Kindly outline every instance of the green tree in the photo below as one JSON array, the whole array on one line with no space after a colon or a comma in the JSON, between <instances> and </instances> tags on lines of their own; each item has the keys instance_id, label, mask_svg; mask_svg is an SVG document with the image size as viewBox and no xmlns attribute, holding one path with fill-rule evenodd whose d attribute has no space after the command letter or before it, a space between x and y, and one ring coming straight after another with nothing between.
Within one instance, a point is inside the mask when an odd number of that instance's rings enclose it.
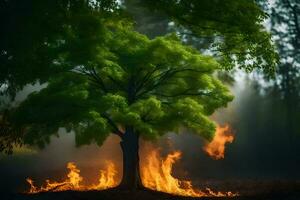
<instances>
[{"instance_id":1,"label":"green tree","mask_svg":"<svg viewBox=\"0 0 300 200\"><path fill-rule=\"evenodd\" d=\"M0 90L0 94L14 96L17 91L21 90L24 85L38 81L41 83L47 82L49 75L60 72L60 68L56 67L55 64L60 55L64 53L80 54L80 58L85 59L93 56L94 50L99 44L103 40L102 27L100 18L114 17L118 15L118 11L116 3L112 0L78 0L74 1L70 0L45 0L41 1L37 0L17 1L19 0L8 0L0 2L0 22L1 26L0 37Z\"/></svg>"},{"instance_id":2,"label":"green tree","mask_svg":"<svg viewBox=\"0 0 300 200\"><path fill-rule=\"evenodd\" d=\"M215 131L215 125L208 117L218 108L226 105L232 98L228 90L214 75L215 70L232 68L236 62L249 71L255 68L262 68L268 75L272 75L276 61L276 56L268 33L263 30L261 23L266 16L253 1L214 1L200 6L199 1L158 1L149 6L174 20L178 26L182 26L199 37L217 35L217 50L224 55L217 59L203 55L191 46L183 45L180 39L174 34L151 39L135 31L127 18L118 14L115 7L106 6L115 1L99 1L79 1L69 1L58 9L70 11L70 5L76 5L72 13L66 12L66 21L56 17L55 13L49 13L37 24L41 24L49 19L56 19L54 25L62 28L62 36L54 37L50 44L42 40L37 42L37 46L46 45L41 56L33 44L23 47L16 44L0 55L6 62L18 56L8 56L10 52L20 49L30 52L26 59L36 58L34 65L28 65L21 59L11 65L16 71L10 71L9 65L1 65L1 71L5 72L1 81L14 89L12 77L17 74L25 80L20 85L44 80L46 87L33 93L13 111L8 120L15 127L23 130L19 137L24 143L41 147L50 142L50 136L57 133L58 128L64 127L69 131L74 130L77 144L82 145L94 142L100 145L111 132L121 137L121 146L123 153L123 176L121 187L134 189L140 186L138 148L139 138L154 139L168 132L178 132L184 128L211 140ZM234 11L240 8L247 9L246 13ZM243 23L235 20L237 16L243 18ZM42 55L50 57L45 64ZM261 48L262 37L265 43L265 48ZM34 1L32 6L39 5L40 1ZM204 13L203 8L212 10ZM40 4L46 8L52 5ZM226 23L221 23L219 19L226 20ZM28 21L36 20L37 15ZM21 42L26 42L26 38L22 38ZM4 38L10 38L8 33ZM8 40L7 47L11 45ZM27 78L29 72L33 72ZM47 32L44 37L48 38Z\"/></svg>"},{"instance_id":3,"label":"green tree","mask_svg":"<svg viewBox=\"0 0 300 200\"><path fill-rule=\"evenodd\" d=\"M173 22L180 28L184 30L182 33L184 37L191 36L197 38L201 49L210 50L222 65L224 68L229 69L236 67L242 68L249 72L255 69L259 69L264 72L267 76L273 76L275 68L278 62L278 57L271 40L271 36L264 28L263 23L268 17L267 13L262 10L254 0L183 0L158 0L154 2L150 0L140 0L141 3L155 11L159 11L166 14L172 22ZM206 43L211 43L210 47ZM193 42L198 43L197 40Z\"/></svg>"},{"instance_id":4,"label":"green tree","mask_svg":"<svg viewBox=\"0 0 300 200\"><path fill-rule=\"evenodd\" d=\"M119 24L117 28L115 25L108 25L110 30L105 43L106 47L97 58L90 60L84 65L79 65L75 62L69 64L73 68L50 79L47 87L39 92L33 94L19 106L14 116L14 120L17 124L26 125L27 132L24 139L25 143L42 146L48 142L51 134L56 133L59 127L65 127L70 130L75 130L76 136L76 141L78 145L94 142L100 145L111 132L122 138L121 145L123 153L123 179L121 185L125 187L133 188L139 185L138 144L139 137L151 139L170 131L177 132L184 127L208 139L212 139L215 129L215 124L207 117L217 108L226 105L232 98L227 88L219 81L213 77L213 72L221 67L213 58L199 54L196 50L191 47L185 46L173 35L162 37L158 37L152 40L132 30L129 25Z\"/></svg>"},{"instance_id":5,"label":"green tree","mask_svg":"<svg viewBox=\"0 0 300 200\"><path fill-rule=\"evenodd\" d=\"M0 2L0 88L0 152L5 151L10 154L13 146L22 142L19 137L23 132L19 129L15 129L9 121L9 116L11 107L9 100L13 100L17 92L21 90L27 84L46 83L50 77L67 69L58 62L62 54L71 54L78 59L87 60L98 54L97 50L104 36L102 22L107 17L114 18L119 16L117 5L113 0L99 0L93 1L79 0L75 1L67 0L30 0L24 1L10 0ZM3 99L10 99L4 101Z\"/></svg>"}]
</instances>

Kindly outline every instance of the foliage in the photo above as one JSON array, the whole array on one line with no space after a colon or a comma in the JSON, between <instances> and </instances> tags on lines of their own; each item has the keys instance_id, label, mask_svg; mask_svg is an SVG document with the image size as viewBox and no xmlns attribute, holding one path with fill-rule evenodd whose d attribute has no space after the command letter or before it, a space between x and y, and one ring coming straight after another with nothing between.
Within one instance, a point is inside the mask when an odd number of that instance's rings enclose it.
<instances>
[{"instance_id":1,"label":"foliage","mask_svg":"<svg viewBox=\"0 0 300 200\"><path fill-rule=\"evenodd\" d=\"M75 61L72 68L67 67L67 71L51 78L47 88L33 94L25 101L20 106L16 111L14 121L19 124L26 124L28 131L26 138L28 143L41 145L48 141L50 135L56 132L59 127L65 127L75 130L78 144L84 144L94 141L100 145L109 133L113 132L119 135L125 127L132 126L145 138L154 138L169 131L176 131L184 127L209 139L214 135L214 123L207 117L217 108L226 105L232 98L227 88L213 76L213 72L221 66L211 57L201 55L191 47L182 45L176 36L172 35L156 38L152 40L132 30L131 26L125 23L120 23L117 25L107 24L107 39L105 43L105 48L98 57L80 66ZM65 61L70 60L67 56Z\"/></svg>"},{"instance_id":2,"label":"foliage","mask_svg":"<svg viewBox=\"0 0 300 200\"><path fill-rule=\"evenodd\" d=\"M288 95L296 95L299 100L299 92L300 84L299 86L300 64L300 10L299 1L295 0L285 0L283 1L275 1L273 6L270 8L271 20L272 32L278 48L280 54L281 62L278 68L277 72L279 81L278 81L280 89L284 98L289 98Z\"/></svg>"},{"instance_id":3,"label":"foliage","mask_svg":"<svg viewBox=\"0 0 300 200\"><path fill-rule=\"evenodd\" d=\"M20 1L14 0L9 0L0 2L0 22L1 26L0 39L0 88L2 94L8 94L14 97L15 93L21 89L24 85L38 81L41 83L47 82L50 75L60 72L60 68L56 66L59 56L64 53L68 53L83 59L94 56L95 50L102 40L101 19L110 13L112 9L116 10L116 4L111 0L93 1L79 0L75 1L67 0L45 0L41 1L37 0ZM84 37L86 40L79 40Z\"/></svg>"},{"instance_id":4,"label":"foliage","mask_svg":"<svg viewBox=\"0 0 300 200\"><path fill-rule=\"evenodd\" d=\"M184 45L175 33L151 39L133 29L133 23L114 0L81 0L73 1L67 0L43 1L33 0L19 3L15 0L9 0L2 3L1 12L3 30L0 34L1 66L0 84L3 92L10 93L12 96L26 84L37 82L48 84L43 90L34 92L9 114L9 126L14 126L23 133L19 135L25 143L42 147L50 141L50 136L57 133L58 128L64 127L69 131L74 130L76 134L76 141L78 145L94 142L101 145L110 132L122 137L127 127L134 127L135 131L147 139L152 139L170 131L177 132L184 127L208 139L212 138L216 127L209 117L217 108L224 106L233 99L227 88L213 75L217 70L233 68L237 64L249 71L255 68L262 68L267 75L272 75L277 59L268 33L263 29L262 22L266 16L253 1L191 1L168 1L160 0L150 4L143 4L169 17L182 27L190 31L198 37L214 37L214 45L209 50L217 50L221 56L217 59L203 55L191 46Z\"/></svg>"},{"instance_id":5,"label":"foliage","mask_svg":"<svg viewBox=\"0 0 300 200\"><path fill-rule=\"evenodd\" d=\"M265 88L273 103L281 108L282 112L279 119L283 125L284 132L289 136L290 144L292 147L299 134L299 128L298 121L300 117L300 106L299 102L300 98L300 28L300 11L299 0L276 0L269 4L263 4L270 17L270 26L272 34L280 55L280 62L276 69L276 77L275 81L271 82L270 87Z\"/></svg>"},{"instance_id":6,"label":"foliage","mask_svg":"<svg viewBox=\"0 0 300 200\"><path fill-rule=\"evenodd\" d=\"M177 24L188 31L182 32L185 36L191 36L195 38L204 38L206 42L211 43L210 50L218 56L222 66L226 69L231 69L236 66L244 69L249 72L256 68L262 70L268 76L273 76L276 65L278 62L278 56L271 41L271 35L264 29L263 22L267 19L268 15L260 9L256 2L252 0L200 0L186 0L182 1L174 0L159 0L154 2L149 0L145 0L147 6L151 7L155 10L159 10L165 13Z\"/></svg>"}]
</instances>

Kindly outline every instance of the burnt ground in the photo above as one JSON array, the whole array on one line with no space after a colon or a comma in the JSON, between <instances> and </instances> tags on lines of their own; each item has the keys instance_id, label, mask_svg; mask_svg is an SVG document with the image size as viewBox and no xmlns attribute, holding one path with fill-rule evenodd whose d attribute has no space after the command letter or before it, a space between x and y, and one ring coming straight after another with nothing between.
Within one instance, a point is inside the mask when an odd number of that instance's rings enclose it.
<instances>
[{"instance_id":1,"label":"burnt ground","mask_svg":"<svg viewBox=\"0 0 300 200\"><path fill-rule=\"evenodd\" d=\"M280 181L276 182L269 183L261 182L257 182L237 183L231 185L227 183L226 187L230 186L235 189L232 191L239 191L240 196L234 197L205 197L199 198L176 196L160 192L150 190L146 189L133 192L120 190L116 189L112 189L100 191L91 191L81 192L75 191L55 192L51 192L35 194L26 194L18 193L2 195L0 197L1 200L193 200L191 199L212 200L214 199L219 200L300 200L300 182L283 182Z\"/></svg>"}]
</instances>

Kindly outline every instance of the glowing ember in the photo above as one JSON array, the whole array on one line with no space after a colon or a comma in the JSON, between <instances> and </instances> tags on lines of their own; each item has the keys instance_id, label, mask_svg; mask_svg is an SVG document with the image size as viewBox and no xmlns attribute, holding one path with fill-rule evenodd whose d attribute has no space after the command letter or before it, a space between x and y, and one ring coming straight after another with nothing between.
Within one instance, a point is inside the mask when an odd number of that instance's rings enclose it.
<instances>
[{"instance_id":1,"label":"glowing ember","mask_svg":"<svg viewBox=\"0 0 300 200\"><path fill-rule=\"evenodd\" d=\"M230 127L227 125L223 126L225 127L217 126L217 127L215 135L212 141L211 142L206 144L203 149L208 155L216 159L220 159L224 158L225 148L225 144L228 143L232 143L234 139L234 137L232 133L230 133Z\"/></svg>"},{"instance_id":2,"label":"glowing ember","mask_svg":"<svg viewBox=\"0 0 300 200\"><path fill-rule=\"evenodd\" d=\"M94 185L86 186L81 184L83 180L83 179L80 175L80 171L73 162L69 162L67 165L69 172L67 176L68 177L65 181L57 182L48 180L47 179L45 184L39 188L35 186L32 179L28 178L25 180L29 183L30 187L29 193L35 193L53 191L53 192L58 191L75 190L79 191L96 190L100 190L114 187L116 186L118 182L117 182L115 177L117 173L115 166L112 162L107 162L107 169L105 170L100 170L100 176L98 184Z\"/></svg>"},{"instance_id":3,"label":"glowing ember","mask_svg":"<svg viewBox=\"0 0 300 200\"><path fill-rule=\"evenodd\" d=\"M229 197L238 195L231 192L224 192L226 193L219 192L215 192L208 188L202 191L193 188L191 181L184 180L180 180L172 176L172 172L173 164L181 158L181 152L177 151L168 155L165 159L161 158L157 150L154 150L148 154L147 163L141 167L141 174L143 185L148 188L155 190L182 196L203 197L214 196L219 197L223 197L227 196Z\"/></svg>"}]
</instances>

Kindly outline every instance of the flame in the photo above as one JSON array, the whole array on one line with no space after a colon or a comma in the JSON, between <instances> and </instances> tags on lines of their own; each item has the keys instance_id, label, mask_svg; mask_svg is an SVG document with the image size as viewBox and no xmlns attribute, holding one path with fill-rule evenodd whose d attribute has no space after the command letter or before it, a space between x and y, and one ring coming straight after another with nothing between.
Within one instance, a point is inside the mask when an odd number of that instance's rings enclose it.
<instances>
[{"instance_id":1,"label":"flame","mask_svg":"<svg viewBox=\"0 0 300 200\"><path fill-rule=\"evenodd\" d=\"M193 188L192 182L187 180L180 180L172 176L173 165L181 158L181 151L176 151L167 155L165 159L161 158L158 150L152 150L147 158L147 161L141 166L141 177L144 186L150 189L182 196L203 197L230 197L237 196L237 193L227 192L215 192L209 188L207 188L203 191ZM30 186L28 193L33 194L43 192L54 192L72 190L78 191L101 190L111 188L117 186L117 172L114 164L111 161L107 162L106 170L100 170L100 176L97 184L87 186L82 184L83 179L80 175L80 171L73 162L69 162L67 165L69 172L66 180L59 182L47 180L43 186L39 187L35 186L33 180L28 177L26 180Z\"/></svg>"},{"instance_id":2,"label":"flame","mask_svg":"<svg viewBox=\"0 0 300 200\"><path fill-rule=\"evenodd\" d=\"M229 125L224 125L226 126L222 127L218 125L216 130L215 135L212 141L211 142L206 144L203 149L207 154L215 159L222 159L224 158L225 148L225 144L228 143L232 143L234 139L234 135L231 133L229 132L231 131Z\"/></svg>"},{"instance_id":3,"label":"flame","mask_svg":"<svg viewBox=\"0 0 300 200\"><path fill-rule=\"evenodd\" d=\"M45 192L54 191L52 192L71 190L81 191L94 190L101 190L111 188L116 186L118 182L116 180L117 170L116 172L115 166L111 161L107 161L107 169L105 170L100 170L100 176L97 184L92 185L88 186L82 184L83 180L83 179L80 175L80 171L77 167L73 162L69 162L67 165L69 172L67 176L68 177L66 180L59 182L47 180L44 186L39 187L35 186L33 181L31 178L27 178L26 180L30 186L28 193L32 193L32 194L41 192Z\"/></svg>"},{"instance_id":4,"label":"flame","mask_svg":"<svg viewBox=\"0 0 300 200\"><path fill-rule=\"evenodd\" d=\"M99 176L98 184L92 187L93 190L101 190L111 188L116 186L118 182L116 179L117 172L115 168L115 165L111 162L107 162L107 170L100 170L100 178Z\"/></svg>"},{"instance_id":5,"label":"flame","mask_svg":"<svg viewBox=\"0 0 300 200\"><path fill-rule=\"evenodd\" d=\"M167 155L166 159L162 159L158 151L153 149L148 156L146 164L141 167L141 174L142 182L144 186L150 189L182 196L203 197L208 197L212 196L219 197L230 197L237 196L237 194L230 192L215 192L208 188L203 191L193 188L192 182L187 180L180 180L172 176L173 164L181 158L181 151L176 151Z\"/></svg>"},{"instance_id":6,"label":"flame","mask_svg":"<svg viewBox=\"0 0 300 200\"><path fill-rule=\"evenodd\" d=\"M147 188L176 195L196 197L233 197L239 194L228 191L230 192L224 192L218 191L216 192L209 188L202 189L202 190L194 188L192 182L189 180L180 180L172 175L174 164L180 160L182 153L179 151L175 151L169 154L164 158L160 155L158 148L151 148L146 152L147 154L146 159L141 162L141 177L143 185ZM80 171L74 163L70 162L66 165L69 171L65 180L57 182L48 180L40 187L36 186L31 178L26 179L30 187L28 193L33 194L43 192L53 192L71 190L81 191L96 190L101 190L115 187L119 182L118 174L114 163L110 161L106 161L106 170L100 170L98 182L96 184L88 185L83 184L84 180L80 175ZM212 142L207 144L204 149L209 155L213 156L217 159L224 158L225 144L234 140L233 135L229 134L229 126L222 127L218 126L217 129L216 134Z\"/></svg>"}]
</instances>

